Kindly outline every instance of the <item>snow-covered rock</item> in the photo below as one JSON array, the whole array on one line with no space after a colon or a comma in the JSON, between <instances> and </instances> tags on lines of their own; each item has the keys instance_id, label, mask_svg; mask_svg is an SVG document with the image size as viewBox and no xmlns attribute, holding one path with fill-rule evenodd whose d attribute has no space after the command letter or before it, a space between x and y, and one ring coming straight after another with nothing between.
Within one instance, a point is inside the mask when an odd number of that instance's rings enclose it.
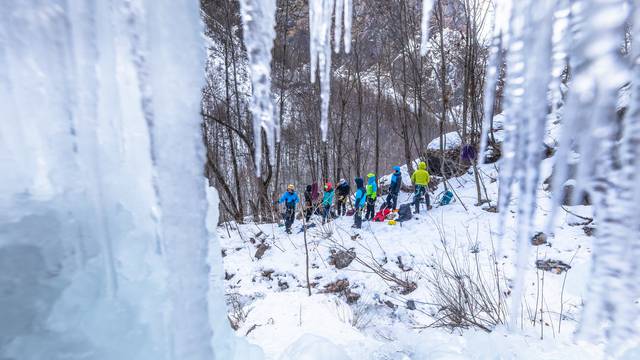
<instances>
[{"instance_id":1,"label":"snow-covered rock","mask_svg":"<svg viewBox=\"0 0 640 360\"><path fill-rule=\"evenodd\" d=\"M449 150L459 148L462 144L462 140L459 134L455 131L444 134L444 138L445 150ZM427 146L427 150L440 150L440 137L437 137L431 141Z\"/></svg>"}]
</instances>

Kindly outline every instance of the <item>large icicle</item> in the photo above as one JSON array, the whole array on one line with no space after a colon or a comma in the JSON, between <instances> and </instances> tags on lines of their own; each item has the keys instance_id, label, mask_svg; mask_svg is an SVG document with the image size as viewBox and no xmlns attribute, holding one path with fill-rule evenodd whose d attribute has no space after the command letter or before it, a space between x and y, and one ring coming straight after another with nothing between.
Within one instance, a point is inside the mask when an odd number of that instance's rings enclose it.
<instances>
[{"instance_id":1,"label":"large icicle","mask_svg":"<svg viewBox=\"0 0 640 360\"><path fill-rule=\"evenodd\" d=\"M479 152L480 156L479 160L480 164L484 164L485 160L485 155L494 114L494 108L496 88L502 63L502 33L498 33L494 35L491 47L486 78L486 83L484 91L483 106L483 121L480 141Z\"/></svg>"},{"instance_id":2,"label":"large icicle","mask_svg":"<svg viewBox=\"0 0 640 360\"><path fill-rule=\"evenodd\" d=\"M502 242L504 235L508 209L512 194L512 187L515 182L519 152L518 147L522 130L521 125L526 119L521 111L525 92L524 81L525 59L524 48L525 16L524 12L527 8L526 3L518 2L518 6L513 9L511 21L507 59L507 75L505 89L505 122L504 127L505 135L500 163L499 183L500 187L498 202L499 212L499 219L497 231L499 237L498 252L502 253L503 249Z\"/></svg>"},{"instance_id":3,"label":"large icicle","mask_svg":"<svg viewBox=\"0 0 640 360\"><path fill-rule=\"evenodd\" d=\"M639 245L637 239L639 224L637 216L638 122L638 83L632 85L632 103L624 122L622 141L616 111L617 93L628 80L628 71L619 49L622 42L629 8L624 0L579 0L571 2L570 27L572 39L568 51L557 37L550 52L552 14L549 2L514 3L509 34L505 99L506 130L500 178L500 211L505 212L510 198L513 178L516 174L520 192L517 235L518 251L517 268L519 272L513 302L519 302L518 296L522 291L522 272L528 260L527 252L536 200L540 152L539 143L544 131L544 118L550 97L554 106L559 102L560 70L568 52L572 77L567 104L563 108L564 117L561 136L555 157L552 217L556 212L569 171L570 162L577 156L581 157L577 171L577 187L586 191L593 197L597 230L593 248L592 273L579 334L590 339L600 336L604 323L605 335L609 341L609 351L616 351L636 330L637 309L633 305L638 296L637 278ZM557 3L556 20L565 21L568 1ZM492 78L487 81L487 93L494 92ZM502 212L500 223L501 233L506 219ZM515 170L517 164L524 164L521 173Z\"/></svg>"},{"instance_id":4,"label":"large icicle","mask_svg":"<svg viewBox=\"0 0 640 360\"><path fill-rule=\"evenodd\" d=\"M275 37L276 0L240 0L243 29L243 37L248 56L252 86L251 109L253 125L254 145L254 157L256 170L258 177L261 171L262 149L262 129L265 133L269 155L273 163L275 158L275 142L279 141L280 125L275 116L275 108L271 94L271 66L273 42Z\"/></svg>"},{"instance_id":5,"label":"large icicle","mask_svg":"<svg viewBox=\"0 0 640 360\"><path fill-rule=\"evenodd\" d=\"M339 21L343 15L344 11L344 0L335 0L335 13L334 17L336 21L334 25L334 49L335 53L339 53L340 49L341 40L342 32L342 21ZM345 46L347 43L345 40Z\"/></svg>"},{"instance_id":6,"label":"large icicle","mask_svg":"<svg viewBox=\"0 0 640 360\"><path fill-rule=\"evenodd\" d=\"M428 53L429 38L429 23L434 2L434 0L423 0L422 3L421 31L421 42L420 53L423 57Z\"/></svg>"},{"instance_id":7,"label":"large icicle","mask_svg":"<svg viewBox=\"0 0 640 360\"><path fill-rule=\"evenodd\" d=\"M352 0L345 0L343 16L344 26L344 43L345 53L350 53L351 45L351 37L352 19L352 15L353 9ZM341 19L337 18L335 19L338 21Z\"/></svg>"},{"instance_id":8,"label":"large icicle","mask_svg":"<svg viewBox=\"0 0 640 360\"><path fill-rule=\"evenodd\" d=\"M199 111L203 75L204 47L198 2L165 0L84 1L80 0L52 1L27 0L8 2L0 14L0 117L12 121L0 121L0 241L2 305L12 310L0 322L0 358L32 360L49 359L110 359L155 360L232 358L238 352L228 323L221 287L208 288L207 246L209 238L205 228L206 203L202 172L203 156ZM165 253L156 252L156 234L166 246ZM209 303L208 294L219 301Z\"/></svg>"},{"instance_id":9,"label":"large icicle","mask_svg":"<svg viewBox=\"0 0 640 360\"><path fill-rule=\"evenodd\" d=\"M316 71L319 73L321 94L321 124L320 124L323 142L327 140L328 130L331 77L331 36L332 16L335 16L336 22L334 34L335 45L334 49L337 53L340 47L339 40L342 24L338 24L343 18L344 22L344 36L345 52L350 52L351 32L351 17L352 11L351 0L330 0L310 0L309 2L310 50L310 67L311 71L310 78L311 82L315 84L316 76Z\"/></svg>"},{"instance_id":10,"label":"large icicle","mask_svg":"<svg viewBox=\"0 0 640 360\"><path fill-rule=\"evenodd\" d=\"M598 325L607 320L605 335L610 340L609 351L619 350L630 334L638 331L634 322L637 312L633 303L637 298L633 290L637 278L633 278L638 259L631 256L632 250L637 240L637 211L629 212L628 207L636 208L637 204L632 202L632 190L637 184L631 185L628 180L633 164L622 162L621 168L620 158L629 160L629 154L620 153L618 135L620 130L616 118L616 106L619 90L627 80L627 70L619 50L624 34L624 27L627 20L626 2L621 0L604 3L596 1L585 1L585 23L584 32L577 42L577 49L586 61L582 77L589 80L595 93L593 104L589 104L593 113L590 137L581 137L578 153L592 152L595 166L585 167L585 161L580 162L578 170L578 182L593 195L595 218L598 226L593 248L592 277L580 328L580 336L592 339L600 335ZM628 129L633 129L633 118L627 118ZM625 134L622 144L628 143L629 132ZM600 44L596 50L593 46L594 41ZM632 104L631 113L636 112L634 108L637 104ZM628 146L623 145L622 151L629 150ZM578 94L584 96L578 88ZM584 138L592 139L584 142Z\"/></svg>"},{"instance_id":11,"label":"large icicle","mask_svg":"<svg viewBox=\"0 0 640 360\"><path fill-rule=\"evenodd\" d=\"M635 8L633 22L633 31L632 58L633 70L631 80L631 95L630 104L625 115L623 126L623 133L620 152L621 170L621 188L623 197L618 205L621 207L621 216L627 220L625 250L627 267L623 276L626 283L624 287L627 293L627 303L616 315L614 322L617 329L618 339L622 340L631 338L637 330L635 326L640 319L639 309L633 305L632 300L640 298L640 286L637 281L640 277L640 244L637 234L640 234L640 221L633 222L637 216L637 206L640 202L640 186L636 185L640 182L640 8Z\"/></svg>"},{"instance_id":12,"label":"large icicle","mask_svg":"<svg viewBox=\"0 0 640 360\"><path fill-rule=\"evenodd\" d=\"M598 227L593 248L592 274L580 329L581 336L594 339L599 333L600 324L605 320L611 320L607 336L614 344L620 341L621 333L615 321L628 315L633 299L628 296L626 287L629 262L625 260L627 254L629 237L625 236L630 220L619 209L626 192L622 187L617 156L618 149L616 137L619 130L616 121L616 104L618 91L627 80L627 71L622 61L618 46L622 42L627 14L625 1L608 1L586 0L572 6L572 22L573 39L571 52L573 80L565 113L567 118L563 128L562 142L557 156L556 169L562 173L553 181L557 200L567 173L567 155L571 154L572 138L577 146L576 150L583 160L578 163L577 188L588 190L594 200L594 212Z\"/></svg>"},{"instance_id":13,"label":"large icicle","mask_svg":"<svg viewBox=\"0 0 640 360\"><path fill-rule=\"evenodd\" d=\"M547 117L547 95L552 70L551 61L551 43L553 23L553 0L543 0L528 4L527 8L523 9L526 16L525 28L537 30L535 32L525 31L524 41L528 44L526 57L524 61L524 82L529 85L524 88L524 97L520 111L524 114L523 122L520 128L522 140L517 150L521 154L517 157L522 160L520 169L534 169L534 171L520 171L518 177L519 189L516 268L517 274L514 286L511 314L511 322L514 326L521 307L521 298L524 291L524 281L528 265L530 244L529 240L533 234L532 226L537 205L537 195L539 175L539 168L543 149L541 140L544 136ZM511 109L513 114L517 109Z\"/></svg>"}]
</instances>

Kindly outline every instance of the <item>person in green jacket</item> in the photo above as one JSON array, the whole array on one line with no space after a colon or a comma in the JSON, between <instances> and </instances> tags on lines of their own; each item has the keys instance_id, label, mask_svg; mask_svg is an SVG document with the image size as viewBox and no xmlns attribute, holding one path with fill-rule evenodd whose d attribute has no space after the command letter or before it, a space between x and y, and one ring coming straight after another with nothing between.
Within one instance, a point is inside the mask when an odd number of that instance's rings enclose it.
<instances>
[{"instance_id":1,"label":"person in green jacket","mask_svg":"<svg viewBox=\"0 0 640 360\"><path fill-rule=\"evenodd\" d=\"M415 186L414 201L415 209L415 213L419 213L419 209L420 203L424 196L427 207L427 209L431 209L430 200L428 192L428 186L430 178L429 172L426 169L426 163L421 161L418 165L418 169L412 174L411 179L412 182Z\"/></svg>"},{"instance_id":2,"label":"person in green jacket","mask_svg":"<svg viewBox=\"0 0 640 360\"><path fill-rule=\"evenodd\" d=\"M367 176L368 179L366 187L366 211L365 220L369 221L374 218L375 212L375 207L377 195L377 185L376 178L374 173L369 173Z\"/></svg>"}]
</instances>

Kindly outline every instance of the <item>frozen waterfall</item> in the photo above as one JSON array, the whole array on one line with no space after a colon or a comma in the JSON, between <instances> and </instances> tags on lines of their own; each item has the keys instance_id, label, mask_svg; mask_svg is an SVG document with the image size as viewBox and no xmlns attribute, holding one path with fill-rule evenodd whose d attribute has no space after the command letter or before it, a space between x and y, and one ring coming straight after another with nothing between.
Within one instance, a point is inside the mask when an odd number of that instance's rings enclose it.
<instances>
[{"instance_id":1,"label":"frozen waterfall","mask_svg":"<svg viewBox=\"0 0 640 360\"><path fill-rule=\"evenodd\" d=\"M209 234L206 226L208 205L202 172L204 151L200 127L200 93L203 80L204 49L198 1L142 0L85 1L75 0L36 1L5 2L0 17L0 246L0 358L23 359L228 359L252 348L239 346L228 325L221 283L221 263L215 239L209 256ZM209 222L216 224L218 198L214 197Z\"/></svg>"}]
</instances>

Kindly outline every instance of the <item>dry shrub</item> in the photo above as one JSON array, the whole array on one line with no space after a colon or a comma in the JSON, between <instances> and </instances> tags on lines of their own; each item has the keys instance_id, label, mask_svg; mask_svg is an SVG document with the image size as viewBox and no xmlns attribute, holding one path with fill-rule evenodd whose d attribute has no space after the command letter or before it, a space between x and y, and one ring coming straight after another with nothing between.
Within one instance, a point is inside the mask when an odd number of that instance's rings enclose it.
<instances>
[{"instance_id":1,"label":"dry shrub","mask_svg":"<svg viewBox=\"0 0 640 360\"><path fill-rule=\"evenodd\" d=\"M431 298L429 302L435 306L436 310L434 315L435 319L428 327L443 327L451 329L462 328L477 328L489 332L496 326L506 322L507 307L505 300L505 285L504 277L497 266L495 250L493 246L489 255L490 270L483 269L480 263L481 253L477 247L477 242L472 242L467 235L469 245L461 249L448 243L441 226L437 226L439 231L441 248L437 249L433 257L427 261L427 265L421 273L427 282L426 286Z\"/></svg>"}]
</instances>

